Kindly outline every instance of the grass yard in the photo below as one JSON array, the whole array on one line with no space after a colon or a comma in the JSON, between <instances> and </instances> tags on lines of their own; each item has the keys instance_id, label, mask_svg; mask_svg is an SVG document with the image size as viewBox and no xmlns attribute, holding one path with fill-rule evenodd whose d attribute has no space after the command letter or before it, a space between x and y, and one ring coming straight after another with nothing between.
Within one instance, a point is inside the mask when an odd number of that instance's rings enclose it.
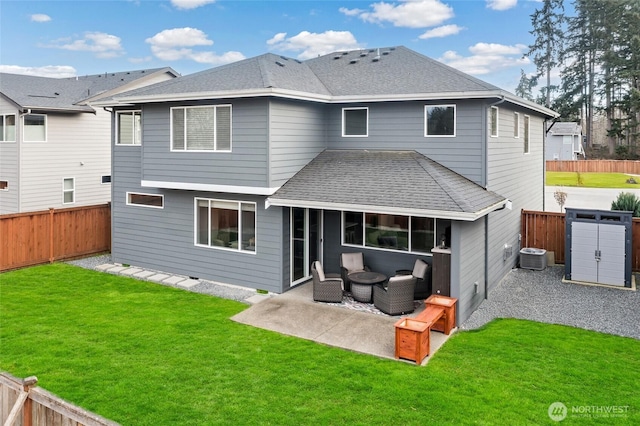
<instances>
[{"instance_id":1,"label":"grass yard","mask_svg":"<svg viewBox=\"0 0 640 426\"><path fill-rule=\"evenodd\" d=\"M640 424L640 341L561 326L517 320L498 320L477 331L456 333L425 367L346 351L232 322L229 318L247 307L240 303L56 263L0 274L0 368L20 378L36 374L42 387L85 408L125 425L299 424L409 425L416 424L498 424L503 425L554 424L546 414L550 404L559 400L569 407L569 415L563 424L584 424L586 419L570 412L573 406L629 407L622 417L596 419L599 424Z\"/></svg>"},{"instance_id":2,"label":"grass yard","mask_svg":"<svg viewBox=\"0 0 640 426\"><path fill-rule=\"evenodd\" d=\"M640 189L640 177L634 177L638 184L625 183L632 176L620 173L586 173L566 172L546 172L546 186L578 186L594 188L625 188ZM578 177L580 177L581 183L578 182Z\"/></svg>"}]
</instances>

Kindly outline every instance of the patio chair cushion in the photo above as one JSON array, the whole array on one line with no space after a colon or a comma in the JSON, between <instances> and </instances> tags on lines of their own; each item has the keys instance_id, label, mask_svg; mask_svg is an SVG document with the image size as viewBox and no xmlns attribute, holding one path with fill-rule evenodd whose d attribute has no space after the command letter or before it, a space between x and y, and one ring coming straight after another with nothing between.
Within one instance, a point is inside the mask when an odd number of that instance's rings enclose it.
<instances>
[{"instance_id":1,"label":"patio chair cushion","mask_svg":"<svg viewBox=\"0 0 640 426\"><path fill-rule=\"evenodd\" d=\"M320 262L316 260L315 264L316 270L318 274L318 278L320 282L325 281L326 278L324 273L323 268Z\"/></svg>"},{"instance_id":2,"label":"patio chair cushion","mask_svg":"<svg viewBox=\"0 0 640 426\"><path fill-rule=\"evenodd\" d=\"M416 259L412 273L413 276L419 279L424 279L429 267L429 265L425 262L420 259Z\"/></svg>"},{"instance_id":3,"label":"patio chair cushion","mask_svg":"<svg viewBox=\"0 0 640 426\"><path fill-rule=\"evenodd\" d=\"M362 253L342 253L341 258L342 264L340 265L350 272L348 273L357 272L365 271L364 258Z\"/></svg>"}]
</instances>

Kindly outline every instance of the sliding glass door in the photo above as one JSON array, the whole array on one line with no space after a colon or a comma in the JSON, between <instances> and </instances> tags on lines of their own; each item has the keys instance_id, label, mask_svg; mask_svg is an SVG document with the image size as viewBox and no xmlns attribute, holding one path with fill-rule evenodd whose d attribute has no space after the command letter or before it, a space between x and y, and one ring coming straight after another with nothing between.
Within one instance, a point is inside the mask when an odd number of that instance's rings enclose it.
<instances>
[{"instance_id":1,"label":"sliding glass door","mask_svg":"<svg viewBox=\"0 0 640 426\"><path fill-rule=\"evenodd\" d=\"M322 210L295 208L291 208L290 214L291 230L290 228L291 242L290 252L291 254L291 284L295 285L307 280L311 275L311 265L314 261L318 260L322 261Z\"/></svg>"}]
</instances>

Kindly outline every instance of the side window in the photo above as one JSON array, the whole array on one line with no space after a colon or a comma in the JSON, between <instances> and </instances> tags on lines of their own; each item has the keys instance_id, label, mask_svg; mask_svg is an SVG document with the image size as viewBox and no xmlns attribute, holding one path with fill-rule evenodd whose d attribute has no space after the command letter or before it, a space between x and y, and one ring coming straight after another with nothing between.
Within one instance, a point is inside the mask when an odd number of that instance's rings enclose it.
<instances>
[{"instance_id":1,"label":"side window","mask_svg":"<svg viewBox=\"0 0 640 426\"><path fill-rule=\"evenodd\" d=\"M75 202L75 178L63 178L63 204L71 204Z\"/></svg>"},{"instance_id":2,"label":"side window","mask_svg":"<svg viewBox=\"0 0 640 426\"><path fill-rule=\"evenodd\" d=\"M368 108L363 107L361 108L343 108L342 113L342 137L368 137Z\"/></svg>"},{"instance_id":3,"label":"side window","mask_svg":"<svg viewBox=\"0 0 640 426\"><path fill-rule=\"evenodd\" d=\"M29 114L23 116L23 140L26 142L47 142L47 128L46 130L47 119L46 115L38 114Z\"/></svg>"},{"instance_id":4,"label":"side window","mask_svg":"<svg viewBox=\"0 0 640 426\"><path fill-rule=\"evenodd\" d=\"M425 137L455 137L456 133L456 105L427 105L425 108Z\"/></svg>"},{"instance_id":5,"label":"side window","mask_svg":"<svg viewBox=\"0 0 640 426\"><path fill-rule=\"evenodd\" d=\"M164 208L164 196L162 195L135 193L127 192L127 197L126 204L146 207L159 208Z\"/></svg>"},{"instance_id":6,"label":"side window","mask_svg":"<svg viewBox=\"0 0 640 426\"><path fill-rule=\"evenodd\" d=\"M141 145L141 111L118 111L116 115L117 136L116 143L118 145Z\"/></svg>"},{"instance_id":7,"label":"side window","mask_svg":"<svg viewBox=\"0 0 640 426\"><path fill-rule=\"evenodd\" d=\"M494 106L493 105L490 109L490 136L493 137L498 137L499 135L498 129L499 123L499 111L498 107Z\"/></svg>"},{"instance_id":8,"label":"side window","mask_svg":"<svg viewBox=\"0 0 640 426\"><path fill-rule=\"evenodd\" d=\"M520 136L520 114L516 112L514 114L514 138L519 138Z\"/></svg>"},{"instance_id":9,"label":"side window","mask_svg":"<svg viewBox=\"0 0 640 426\"><path fill-rule=\"evenodd\" d=\"M530 152L530 117L526 114L524 117L524 138L523 136L524 143L524 147L523 152L526 154Z\"/></svg>"},{"instance_id":10,"label":"side window","mask_svg":"<svg viewBox=\"0 0 640 426\"><path fill-rule=\"evenodd\" d=\"M15 142L16 134L15 124L16 116L14 115L0 115L0 142Z\"/></svg>"},{"instance_id":11,"label":"side window","mask_svg":"<svg viewBox=\"0 0 640 426\"><path fill-rule=\"evenodd\" d=\"M229 152L232 148L232 114L231 105L216 105L214 106L190 107L177 107L171 108L171 151L218 151Z\"/></svg>"}]
</instances>

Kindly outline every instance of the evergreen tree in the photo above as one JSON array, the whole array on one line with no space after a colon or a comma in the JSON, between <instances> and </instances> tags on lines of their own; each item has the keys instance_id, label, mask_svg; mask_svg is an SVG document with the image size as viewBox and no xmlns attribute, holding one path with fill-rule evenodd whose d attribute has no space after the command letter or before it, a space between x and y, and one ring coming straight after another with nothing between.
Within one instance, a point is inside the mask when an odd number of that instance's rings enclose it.
<instances>
[{"instance_id":1,"label":"evergreen tree","mask_svg":"<svg viewBox=\"0 0 640 426\"><path fill-rule=\"evenodd\" d=\"M533 93L533 89L537 84L538 79L537 76L527 76L525 72L521 68L521 75L519 83L515 91L516 95L528 100L534 101Z\"/></svg>"}]
</instances>

